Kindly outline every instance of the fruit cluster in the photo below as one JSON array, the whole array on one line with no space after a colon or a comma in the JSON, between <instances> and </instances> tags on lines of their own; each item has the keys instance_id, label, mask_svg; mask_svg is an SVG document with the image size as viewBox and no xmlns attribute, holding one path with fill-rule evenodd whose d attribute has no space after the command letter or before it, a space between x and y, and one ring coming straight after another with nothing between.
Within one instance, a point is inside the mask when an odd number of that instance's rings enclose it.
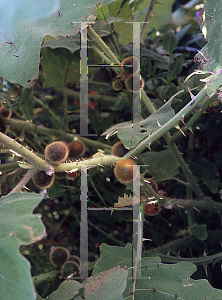
<instances>
[{"instance_id":1,"label":"fruit cluster","mask_svg":"<svg viewBox=\"0 0 222 300\"><path fill-rule=\"evenodd\" d=\"M133 58L133 56L129 56L124 59L121 64L122 72L119 74L117 76L113 82L112 81L112 86L115 91L120 91L125 88L131 92L136 91L134 86L134 89L133 87L133 76L137 78L140 83L140 87L143 87L144 85L144 81L140 76L138 72L139 70L139 64L137 59ZM133 70L133 62L134 64L134 73Z\"/></svg>"},{"instance_id":2,"label":"fruit cluster","mask_svg":"<svg viewBox=\"0 0 222 300\"><path fill-rule=\"evenodd\" d=\"M66 248L59 246L52 248L52 249L49 256L50 261L54 267L60 269L61 275L64 279L69 279L70 277L74 277L79 275L80 273L80 261L79 257L74 255L70 255L70 253Z\"/></svg>"},{"instance_id":3,"label":"fruit cluster","mask_svg":"<svg viewBox=\"0 0 222 300\"><path fill-rule=\"evenodd\" d=\"M5 122L6 119L10 118L12 113L11 110L6 108L0 100L0 132L4 133L5 135L7 132L7 126Z\"/></svg>"},{"instance_id":4,"label":"fruit cluster","mask_svg":"<svg viewBox=\"0 0 222 300\"><path fill-rule=\"evenodd\" d=\"M85 152L85 147L84 143L80 140L76 140L68 144L63 141L56 141L46 146L45 151L45 158L49 163L54 164L59 164L67 160L67 158L76 159L82 156ZM40 189L46 189L50 187L54 182L55 178L55 174L52 174L52 176L47 175L45 171L43 170L36 170L32 178L33 179L33 183ZM81 173L77 171L75 172L65 173L70 177L75 177L77 176Z\"/></svg>"}]
</instances>

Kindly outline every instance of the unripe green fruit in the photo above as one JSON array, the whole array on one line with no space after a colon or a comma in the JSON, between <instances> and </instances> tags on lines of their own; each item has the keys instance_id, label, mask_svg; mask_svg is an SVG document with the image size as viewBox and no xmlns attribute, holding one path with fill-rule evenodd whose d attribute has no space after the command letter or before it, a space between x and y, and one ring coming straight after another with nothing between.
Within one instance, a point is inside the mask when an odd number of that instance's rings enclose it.
<instances>
[{"instance_id":1,"label":"unripe green fruit","mask_svg":"<svg viewBox=\"0 0 222 300\"><path fill-rule=\"evenodd\" d=\"M56 247L54 247L51 251L49 257L51 264L57 268L61 268L65 262L69 259L70 255L69 251L65 248L60 246Z\"/></svg>"},{"instance_id":2,"label":"unripe green fruit","mask_svg":"<svg viewBox=\"0 0 222 300\"><path fill-rule=\"evenodd\" d=\"M45 171L43 170L36 170L32 178L34 184L40 189L46 189L50 187L54 182L55 176L54 172L51 176L47 175Z\"/></svg>"},{"instance_id":3,"label":"unripe green fruit","mask_svg":"<svg viewBox=\"0 0 222 300\"><path fill-rule=\"evenodd\" d=\"M115 164L114 173L115 177L122 183L129 183L135 180L139 174L139 168L135 162L131 159L123 159L119 161L118 161L116 165Z\"/></svg>"},{"instance_id":4,"label":"unripe green fruit","mask_svg":"<svg viewBox=\"0 0 222 300\"><path fill-rule=\"evenodd\" d=\"M65 142L61 141L56 141L46 146L45 151L45 157L50 163L57 164L64 162L67 158L69 154L69 148L67 144Z\"/></svg>"},{"instance_id":5,"label":"unripe green fruit","mask_svg":"<svg viewBox=\"0 0 222 300\"><path fill-rule=\"evenodd\" d=\"M72 158L77 158L83 156L85 152L85 144L80 140L76 140L72 142L68 145L69 149L69 157Z\"/></svg>"},{"instance_id":6,"label":"unripe green fruit","mask_svg":"<svg viewBox=\"0 0 222 300\"><path fill-rule=\"evenodd\" d=\"M126 149L121 141L118 141L118 142L114 144L112 148L112 152L111 154L118 157L122 157L128 152L127 149Z\"/></svg>"}]
</instances>

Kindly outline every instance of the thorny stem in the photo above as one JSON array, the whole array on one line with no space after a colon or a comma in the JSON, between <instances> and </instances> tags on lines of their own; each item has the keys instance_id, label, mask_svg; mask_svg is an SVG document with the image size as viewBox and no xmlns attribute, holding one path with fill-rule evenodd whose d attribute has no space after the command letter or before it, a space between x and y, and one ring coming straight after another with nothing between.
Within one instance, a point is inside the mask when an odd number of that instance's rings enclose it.
<instances>
[{"instance_id":1,"label":"thorny stem","mask_svg":"<svg viewBox=\"0 0 222 300\"><path fill-rule=\"evenodd\" d=\"M182 118L187 114L193 110L195 106L197 106L207 95L207 87L205 86L184 108L179 111L176 115L163 125L151 135L142 141L134 148L128 152L125 156L125 157L129 157L133 155L137 154L144 150L147 146L161 137L168 131L174 127L177 126L181 119Z\"/></svg>"},{"instance_id":2,"label":"thorny stem","mask_svg":"<svg viewBox=\"0 0 222 300\"><path fill-rule=\"evenodd\" d=\"M122 159L122 157L118 157L110 155L105 155L105 156L97 158L93 158L86 160L77 161L70 163L62 163L59 165L54 165L54 168L55 172L63 172L75 170L81 170L81 166L85 166L90 167L88 168L95 167L109 165L115 165L118 161Z\"/></svg>"},{"instance_id":3,"label":"thorny stem","mask_svg":"<svg viewBox=\"0 0 222 300\"><path fill-rule=\"evenodd\" d=\"M106 44L100 37L92 28L90 25L88 28L88 32L93 38L97 43L110 59L113 63L114 64L120 65L121 63L118 59Z\"/></svg>"},{"instance_id":4,"label":"thorny stem","mask_svg":"<svg viewBox=\"0 0 222 300\"><path fill-rule=\"evenodd\" d=\"M66 133L62 130L56 130L44 127L38 126L30 122L10 118L6 120L6 122L9 126L14 128L17 129L22 129L27 131L31 131L50 136L50 137L55 136L64 140L68 142L70 142L76 139L80 139L81 140L89 147L97 150L100 149L110 153L112 147L103 143L73 134L69 133Z\"/></svg>"},{"instance_id":5,"label":"thorny stem","mask_svg":"<svg viewBox=\"0 0 222 300\"><path fill-rule=\"evenodd\" d=\"M32 152L14 140L0 132L0 142L4 144L8 149L12 150L17 153L26 158L33 166L35 168L41 169L46 171L50 169L48 169L50 166L51 171L53 171L53 169L46 161L42 159Z\"/></svg>"}]
</instances>

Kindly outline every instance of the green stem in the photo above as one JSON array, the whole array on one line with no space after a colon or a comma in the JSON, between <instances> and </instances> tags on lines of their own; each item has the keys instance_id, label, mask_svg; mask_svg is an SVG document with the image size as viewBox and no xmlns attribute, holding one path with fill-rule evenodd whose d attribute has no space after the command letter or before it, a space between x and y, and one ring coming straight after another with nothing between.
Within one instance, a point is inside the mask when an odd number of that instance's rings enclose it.
<instances>
[{"instance_id":1,"label":"green stem","mask_svg":"<svg viewBox=\"0 0 222 300\"><path fill-rule=\"evenodd\" d=\"M43 101L38 98L34 96L33 98L34 98L37 103L38 103L50 113L60 124L61 122L61 121L59 117L47 106L49 105L46 105Z\"/></svg>"},{"instance_id":2,"label":"green stem","mask_svg":"<svg viewBox=\"0 0 222 300\"><path fill-rule=\"evenodd\" d=\"M40 285L48 283L54 281L57 276L59 272L56 270L55 270L42 274L38 275L34 277L32 277L33 283L36 287Z\"/></svg>"},{"instance_id":3,"label":"green stem","mask_svg":"<svg viewBox=\"0 0 222 300\"><path fill-rule=\"evenodd\" d=\"M106 205L105 201L99 192L94 183L92 179L89 177L90 182L93 188L101 200L105 206L106 207L107 207L107 203Z\"/></svg>"},{"instance_id":4,"label":"green stem","mask_svg":"<svg viewBox=\"0 0 222 300\"><path fill-rule=\"evenodd\" d=\"M100 37L92 28L90 25L88 28L88 32L93 38L96 42L106 54L110 59L113 63L114 64L120 65L121 63L118 59L106 44Z\"/></svg>"},{"instance_id":5,"label":"green stem","mask_svg":"<svg viewBox=\"0 0 222 300\"><path fill-rule=\"evenodd\" d=\"M200 117L204 113L207 108L212 102L214 100L213 96L212 98L209 98L208 96L205 98L208 98L206 102L205 102L200 110L194 114L194 115L188 122L181 130L184 132L191 129L192 127ZM182 136L182 133L179 131L177 131L171 138L171 142L175 141L177 139ZM205 100L204 98L203 101Z\"/></svg>"},{"instance_id":6,"label":"green stem","mask_svg":"<svg viewBox=\"0 0 222 300\"><path fill-rule=\"evenodd\" d=\"M156 253L156 255L160 257L162 263L177 263L183 261L187 261L195 264L196 265L206 265L212 263L214 263L219 260L222 260L222 252L212 255L208 256L206 256L195 258L186 258L176 257L167 255L159 254L161 253Z\"/></svg>"},{"instance_id":7,"label":"green stem","mask_svg":"<svg viewBox=\"0 0 222 300\"><path fill-rule=\"evenodd\" d=\"M125 248L125 244L121 241L117 239L108 233L103 230L98 226L94 224L90 221L88 220L89 225L93 227L104 235L108 237L107 238L111 239L113 241L117 244L121 246L124 246Z\"/></svg>"},{"instance_id":8,"label":"green stem","mask_svg":"<svg viewBox=\"0 0 222 300\"><path fill-rule=\"evenodd\" d=\"M122 157L118 157L110 155L105 155L105 156L97 158L92 158L87 160L77 161L70 163L62 163L59 165L54 165L54 168L55 172L63 172L75 170L81 170L81 166L85 166L90 167L88 168L95 167L109 165L115 165L118 161L122 159Z\"/></svg>"},{"instance_id":9,"label":"green stem","mask_svg":"<svg viewBox=\"0 0 222 300\"><path fill-rule=\"evenodd\" d=\"M31 151L26 148L14 140L0 132L0 142L4 144L8 149L12 150L17 153L26 158L33 166L35 168L41 169L46 171L50 173L53 172L53 168L44 160L39 157Z\"/></svg>"},{"instance_id":10,"label":"green stem","mask_svg":"<svg viewBox=\"0 0 222 300\"><path fill-rule=\"evenodd\" d=\"M190 187L194 192L199 200L203 198L203 194L196 181L193 175L188 166L184 160L181 154L176 146L174 142L168 144L169 149L170 149L177 159L178 162L184 173L185 174L188 181L190 185Z\"/></svg>"},{"instance_id":11,"label":"green stem","mask_svg":"<svg viewBox=\"0 0 222 300\"><path fill-rule=\"evenodd\" d=\"M205 86L186 106L182 109L172 118L153 133L142 141L134 148L127 153L124 157L128 157L132 156L141 152L149 145L153 142L157 140L161 137L168 131L174 127L176 127L182 118L193 110L207 95L207 87Z\"/></svg>"},{"instance_id":12,"label":"green stem","mask_svg":"<svg viewBox=\"0 0 222 300\"><path fill-rule=\"evenodd\" d=\"M144 39L146 34L147 28L149 24L150 18L151 20L153 10L156 3L158 3L158 1L156 0L151 0L150 4L147 11L146 17L145 17L141 31L141 43Z\"/></svg>"},{"instance_id":13,"label":"green stem","mask_svg":"<svg viewBox=\"0 0 222 300\"><path fill-rule=\"evenodd\" d=\"M51 137L56 136L61 139L66 141L69 142L73 141L75 139L79 139L83 141L89 148L94 148L97 152L99 148L100 149L105 151L108 153L112 152L111 151L111 146L105 144L98 141L92 140L84 137L80 137L80 136L68 133L66 133L62 130L56 130L44 127L38 126L30 122L18 120L16 119L11 118L6 120L6 123L11 127L17 129L21 129L27 131L31 131L36 132L40 134L47 135Z\"/></svg>"}]
</instances>

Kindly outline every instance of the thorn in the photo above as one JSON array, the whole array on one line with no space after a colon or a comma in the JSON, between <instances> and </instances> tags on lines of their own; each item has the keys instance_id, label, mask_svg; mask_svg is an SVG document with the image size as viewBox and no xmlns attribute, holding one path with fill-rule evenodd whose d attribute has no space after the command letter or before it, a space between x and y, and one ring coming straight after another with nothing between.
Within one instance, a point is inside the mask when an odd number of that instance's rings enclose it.
<instances>
[{"instance_id":1,"label":"thorn","mask_svg":"<svg viewBox=\"0 0 222 300\"><path fill-rule=\"evenodd\" d=\"M185 126L186 124L184 121L184 114L183 117L182 115L180 119Z\"/></svg>"},{"instance_id":2,"label":"thorn","mask_svg":"<svg viewBox=\"0 0 222 300\"><path fill-rule=\"evenodd\" d=\"M187 88L188 88L189 95L190 94L192 100L194 97L195 97L190 90L188 86Z\"/></svg>"},{"instance_id":3,"label":"thorn","mask_svg":"<svg viewBox=\"0 0 222 300\"><path fill-rule=\"evenodd\" d=\"M151 143L149 143L148 142L147 147L151 152L151 146L150 148Z\"/></svg>"},{"instance_id":4,"label":"thorn","mask_svg":"<svg viewBox=\"0 0 222 300\"><path fill-rule=\"evenodd\" d=\"M185 133L183 132L179 126L180 125L175 126L176 130L177 129L186 137Z\"/></svg>"},{"instance_id":5,"label":"thorn","mask_svg":"<svg viewBox=\"0 0 222 300\"><path fill-rule=\"evenodd\" d=\"M192 208L197 211L197 212L201 214L200 210L199 210L195 207Z\"/></svg>"},{"instance_id":6,"label":"thorn","mask_svg":"<svg viewBox=\"0 0 222 300\"><path fill-rule=\"evenodd\" d=\"M190 132L193 134L194 134L194 133L191 127L189 127Z\"/></svg>"},{"instance_id":7,"label":"thorn","mask_svg":"<svg viewBox=\"0 0 222 300\"><path fill-rule=\"evenodd\" d=\"M159 128L163 127L162 126L157 119L156 119L158 127Z\"/></svg>"}]
</instances>

